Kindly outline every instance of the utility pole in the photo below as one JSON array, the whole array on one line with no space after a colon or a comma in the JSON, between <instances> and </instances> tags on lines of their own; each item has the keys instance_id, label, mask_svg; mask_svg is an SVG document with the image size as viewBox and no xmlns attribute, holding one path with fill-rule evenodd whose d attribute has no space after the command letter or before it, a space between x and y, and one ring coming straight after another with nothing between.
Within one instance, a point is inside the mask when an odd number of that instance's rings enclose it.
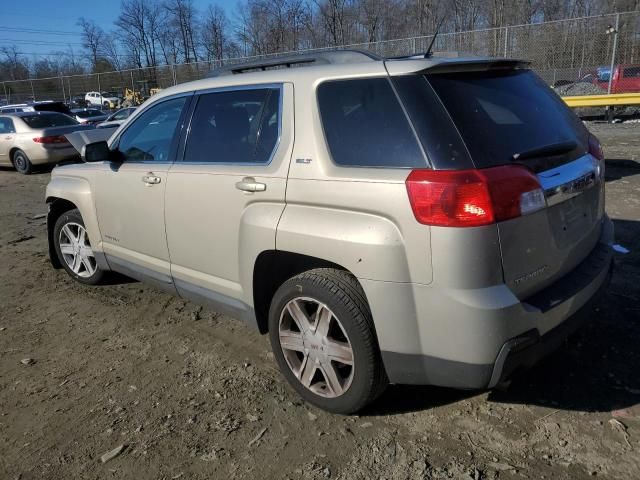
<instances>
[{"instance_id":1,"label":"utility pole","mask_svg":"<svg viewBox=\"0 0 640 480\"><path fill-rule=\"evenodd\" d=\"M615 61L617 49L617 44L619 29L619 21L620 17L619 12L616 17L615 27L609 26L606 31L607 34L613 34L613 45L611 58L610 73L608 87L608 94L611 94L615 65Z\"/></svg>"},{"instance_id":2,"label":"utility pole","mask_svg":"<svg viewBox=\"0 0 640 480\"><path fill-rule=\"evenodd\" d=\"M611 58L611 63L610 67L608 87L607 91L610 96L612 90L612 86L615 69L615 64L617 49L617 44L619 28L619 21L620 17L619 12L616 16L615 27L610 26L605 30L608 35L614 34L613 43ZM607 120L611 122L613 121L614 108L611 106L607 106Z\"/></svg>"}]
</instances>

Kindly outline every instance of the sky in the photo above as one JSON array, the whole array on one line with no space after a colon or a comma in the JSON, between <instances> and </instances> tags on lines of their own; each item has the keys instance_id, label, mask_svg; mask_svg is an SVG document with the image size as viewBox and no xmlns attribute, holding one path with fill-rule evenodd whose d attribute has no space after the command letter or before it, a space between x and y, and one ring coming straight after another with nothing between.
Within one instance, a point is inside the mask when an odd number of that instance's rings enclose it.
<instances>
[{"instance_id":1,"label":"sky","mask_svg":"<svg viewBox=\"0 0 640 480\"><path fill-rule=\"evenodd\" d=\"M76 24L79 17L83 16L94 21L107 31L113 29L113 23L118 16L121 0L0 0L0 47L16 45L22 53L45 55L54 50L67 51L70 46L79 53L82 49L80 29ZM210 4L217 4L224 8L232 18L237 0L194 0L194 4L199 10L203 10Z\"/></svg>"}]
</instances>

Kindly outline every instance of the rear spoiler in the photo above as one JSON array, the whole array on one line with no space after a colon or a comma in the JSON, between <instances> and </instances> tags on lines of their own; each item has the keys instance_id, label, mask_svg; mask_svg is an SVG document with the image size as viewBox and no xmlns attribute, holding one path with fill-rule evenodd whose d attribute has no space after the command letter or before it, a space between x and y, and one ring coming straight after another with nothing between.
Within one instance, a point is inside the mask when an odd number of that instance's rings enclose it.
<instances>
[{"instance_id":1,"label":"rear spoiler","mask_svg":"<svg viewBox=\"0 0 640 480\"><path fill-rule=\"evenodd\" d=\"M450 58L432 57L428 59L419 59L415 58L403 59L389 59L385 60L385 65L390 75L417 74L436 74L458 72L469 72L482 71L526 69L530 68L530 62L518 59L504 59L487 57L465 58Z\"/></svg>"},{"instance_id":2,"label":"rear spoiler","mask_svg":"<svg viewBox=\"0 0 640 480\"><path fill-rule=\"evenodd\" d=\"M434 74L442 73L463 72L485 71L502 70L529 69L531 62L517 59L495 59L483 60L471 59L453 62L445 62L426 69L425 73Z\"/></svg>"}]
</instances>

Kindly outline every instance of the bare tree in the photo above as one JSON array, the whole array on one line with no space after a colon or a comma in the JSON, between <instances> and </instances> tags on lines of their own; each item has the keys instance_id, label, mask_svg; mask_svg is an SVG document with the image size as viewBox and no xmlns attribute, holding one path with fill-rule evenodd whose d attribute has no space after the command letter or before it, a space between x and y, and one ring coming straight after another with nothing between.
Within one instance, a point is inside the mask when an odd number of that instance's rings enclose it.
<instances>
[{"instance_id":1,"label":"bare tree","mask_svg":"<svg viewBox=\"0 0 640 480\"><path fill-rule=\"evenodd\" d=\"M3 80L19 80L29 78L30 71L28 62L24 58L16 46L12 45L13 46L4 47L0 48L0 52L5 58L0 64L0 74Z\"/></svg>"},{"instance_id":2,"label":"bare tree","mask_svg":"<svg viewBox=\"0 0 640 480\"><path fill-rule=\"evenodd\" d=\"M159 11L160 7L157 3L140 0L122 0L120 14L115 23L125 38L125 42L134 54L134 59L139 67L157 66L157 49L160 35L161 21L162 17Z\"/></svg>"},{"instance_id":3,"label":"bare tree","mask_svg":"<svg viewBox=\"0 0 640 480\"><path fill-rule=\"evenodd\" d=\"M229 37L229 21L223 9L216 5L210 5L206 12L201 31L202 37L202 44L206 52L207 61L211 62L215 60L220 61L229 53L232 43Z\"/></svg>"},{"instance_id":4,"label":"bare tree","mask_svg":"<svg viewBox=\"0 0 640 480\"><path fill-rule=\"evenodd\" d=\"M164 8L167 13L167 19L171 27L175 28L179 34L179 39L183 57L185 62L198 61L198 56L194 39L196 27L196 14L192 0L167 0L164 4Z\"/></svg>"},{"instance_id":5,"label":"bare tree","mask_svg":"<svg viewBox=\"0 0 640 480\"><path fill-rule=\"evenodd\" d=\"M97 25L94 21L85 19L83 16L78 19L77 25L82 29L82 39L83 47L88 50L90 60L92 64L92 69L96 72L101 52L105 38L105 34L102 28Z\"/></svg>"}]
</instances>

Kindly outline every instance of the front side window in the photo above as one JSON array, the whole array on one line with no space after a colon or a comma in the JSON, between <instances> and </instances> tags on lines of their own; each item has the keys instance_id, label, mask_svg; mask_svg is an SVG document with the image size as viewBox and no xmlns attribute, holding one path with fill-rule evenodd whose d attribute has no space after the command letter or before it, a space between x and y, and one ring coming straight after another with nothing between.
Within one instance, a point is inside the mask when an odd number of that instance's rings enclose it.
<instances>
[{"instance_id":1,"label":"front side window","mask_svg":"<svg viewBox=\"0 0 640 480\"><path fill-rule=\"evenodd\" d=\"M184 161L191 162L261 164L268 163L279 139L280 111L280 89L272 87L202 94L198 98L191 122L189 135L186 143Z\"/></svg>"},{"instance_id":2,"label":"front side window","mask_svg":"<svg viewBox=\"0 0 640 480\"><path fill-rule=\"evenodd\" d=\"M317 94L322 123L330 152L334 162L342 166L402 168L426 167L426 161L404 112L387 78L371 78L364 79L329 81L318 86Z\"/></svg>"},{"instance_id":3,"label":"front side window","mask_svg":"<svg viewBox=\"0 0 640 480\"><path fill-rule=\"evenodd\" d=\"M169 158L170 147L175 137L180 117L186 101L187 97L179 97L156 104L148 109L136 118L120 137L118 145L118 149L123 156L125 161L144 161L167 162Z\"/></svg>"},{"instance_id":4,"label":"front side window","mask_svg":"<svg viewBox=\"0 0 640 480\"><path fill-rule=\"evenodd\" d=\"M628 67L624 68L623 75L624 78L640 78L640 66L636 67Z\"/></svg>"}]
</instances>

